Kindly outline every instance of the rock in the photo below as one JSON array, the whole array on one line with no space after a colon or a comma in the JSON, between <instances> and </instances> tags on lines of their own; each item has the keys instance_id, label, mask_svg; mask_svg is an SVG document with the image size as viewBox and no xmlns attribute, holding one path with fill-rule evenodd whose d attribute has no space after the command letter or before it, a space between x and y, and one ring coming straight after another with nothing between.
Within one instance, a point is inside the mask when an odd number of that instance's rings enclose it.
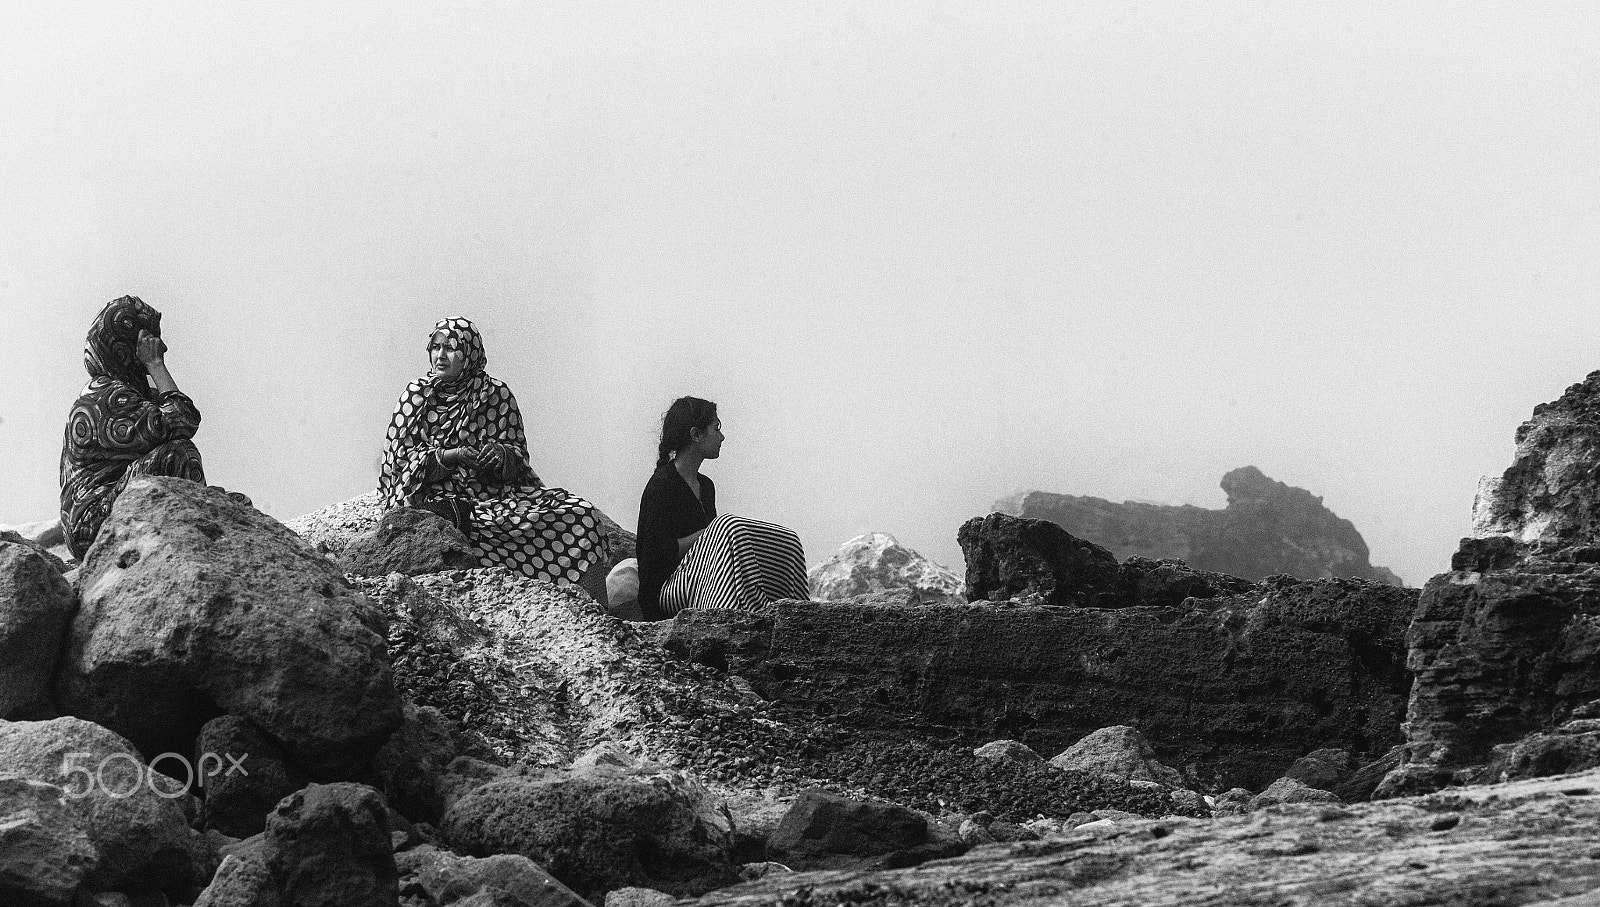
<instances>
[{"instance_id":1,"label":"rock","mask_svg":"<svg viewBox=\"0 0 1600 907\"><path fill-rule=\"evenodd\" d=\"M1482 481L1474 506L1472 538L1463 539L1448 572L1432 578L1424 589L1408 638L1408 665L1416 676L1408 712L1402 764L1388 774L1374 796L1418 793L1482 775L1496 757L1496 749L1553 729L1600 695L1600 498L1591 475L1600 449L1600 371L1567 389L1559 400L1536 407L1531 419L1518 427L1513 463L1499 479ZM1545 750L1558 762L1572 751L1565 740ZM1530 743L1524 755L1543 749L1543 743Z\"/></svg>"},{"instance_id":2,"label":"rock","mask_svg":"<svg viewBox=\"0 0 1600 907\"><path fill-rule=\"evenodd\" d=\"M263 858L284 903L300 907L393 907L398 900L397 871L391 848L389 823L382 797L371 787L352 783L313 784L284 799L268 818Z\"/></svg>"},{"instance_id":3,"label":"rock","mask_svg":"<svg viewBox=\"0 0 1600 907\"><path fill-rule=\"evenodd\" d=\"M194 759L205 796L201 817L201 827L235 838L247 838L265 831L267 816L281 800L310 783L310 778L288 762L281 749L247 719L225 714L207 722L197 739Z\"/></svg>"},{"instance_id":4,"label":"rock","mask_svg":"<svg viewBox=\"0 0 1600 907\"><path fill-rule=\"evenodd\" d=\"M1594 720L1571 721L1549 732L1534 732L1513 743L1500 745L1492 753L1484 774L1485 780L1503 781L1559 775L1586 770L1600 765L1600 730L1594 727Z\"/></svg>"},{"instance_id":5,"label":"rock","mask_svg":"<svg viewBox=\"0 0 1600 907\"><path fill-rule=\"evenodd\" d=\"M714 842L724 840L720 829L708 827L683 792L623 775L619 777L506 778L483 785L460 798L449 811L440 830L453 850L478 857L511 852L529 857L588 901L599 902L606 891L624 887L647 887L685 897L736 882L739 876L725 849Z\"/></svg>"},{"instance_id":6,"label":"rock","mask_svg":"<svg viewBox=\"0 0 1600 907\"><path fill-rule=\"evenodd\" d=\"M11 775L0 775L0 902L8 904L69 905L86 876L94 869L98 858L96 850L82 830L60 786Z\"/></svg>"},{"instance_id":7,"label":"rock","mask_svg":"<svg viewBox=\"0 0 1600 907\"><path fill-rule=\"evenodd\" d=\"M399 891L403 902L430 905L453 905L475 895L489 894L495 904L507 907L589 907L587 903L532 861L520 855L498 855L480 859L461 856L429 846L423 846L399 855L396 862L400 877Z\"/></svg>"},{"instance_id":8,"label":"rock","mask_svg":"<svg viewBox=\"0 0 1600 907\"><path fill-rule=\"evenodd\" d=\"M1007 600L1036 595L1046 604L1085 607L1115 607L1120 596L1118 562L1108 550L1070 535L1058 525L1040 520L1023 520L996 513L970 520L961 526L957 536L967 563L966 581L969 600Z\"/></svg>"},{"instance_id":9,"label":"rock","mask_svg":"<svg viewBox=\"0 0 1600 907\"><path fill-rule=\"evenodd\" d=\"M691 776L647 759L639 759L615 742L606 742L593 747L575 759L567 774L571 779L614 780L643 784L671 793L676 801L688 807L698 830L715 849L726 852L732 849L734 828L731 813L725 804Z\"/></svg>"},{"instance_id":10,"label":"rock","mask_svg":"<svg viewBox=\"0 0 1600 907\"><path fill-rule=\"evenodd\" d=\"M1595 544L1600 538L1600 492L1594 487L1593 466L1600 461L1600 370L1589 374L1583 382L1570 386L1558 400L1535 407L1532 417L1516 429L1513 462L1499 478L1481 478L1472 513L1473 538L1506 537L1522 544L1540 542L1551 548Z\"/></svg>"},{"instance_id":11,"label":"rock","mask_svg":"<svg viewBox=\"0 0 1600 907\"><path fill-rule=\"evenodd\" d=\"M386 512L375 529L351 539L337 557L343 572L366 576L385 576L396 572L408 575L431 573L479 566L478 557L471 542L449 521L429 511L405 507Z\"/></svg>"},{"instance_id":12,"label":"rock","mask_svg":"<svg viewBox=\"0 0 1600 907\"><path fill-rule=\"evenodd\" d=\"M1404 749L1403 745L1396 745L1377 758L1359 766L1346 779L1329 790L1344 802L1353 803L1370 800L1385 776L1401 764Z\"/></svg>"},{"instance_id":13,"label":"rock","mask_svg":"<svg viewBox=\"0 0 1600 907\"><path fill-rule=\"evenodd\" d=\"M1417 593L1402 588L1345 580L1282 583L1244 593L1188 600L1184 607L1073 608L1015 603L930 604L907 610L843 603L780 601L760 614L690 609L673 620L664 646L677 656L747 678L764 697L782 707L828 712L828 720L868 734L886 728L936 728L978 739L1022 738L1037 751L1056 753L1101 727L1134 722L1153 742L1160 763L1192 767L1198 783L1261 787L1276 779L1293 760L1318 747L1336 746L1364 755L1398 744L1410 678L1404 668L1404 633Z\"/></svg>"},{"instance_id":14,"label":"rock","mask_svg":"<svg viewBox=\"0 0 1600 907\"><path fill-rule=\"evenodd\" d=\"M936 829L923 815L896 804L852 799L815 788L802 793L767 843L785 865L809 868L841 868L867 865L906 866L964 851L965 847L959 839L935 834Z\"/></svg>"},{"instance_id":15,"label":"rock","mask_svg":"<svg viewBox=\"0 0 1600 907\"><path fill-rule=\"evenodd\" d=\"M439 793L442 810L445 814L462 797L479 787L503 777L507 771L502 767L471 756L458 756L447 765L445 773L439 779L436 788Z\"/></svg>"},{"instance_id":16,"label":"rock","mask_svg":"<svg viewBox=\"0 0 1600 907\"><path fill-rule=\"evenodd\" d=\"M1049 520L1079 538L1091 540L1121 558L1180 559L1196 569L1258 580L1280 573L1303 579L1347 578L1401 585L1401 580L1386 568L1370 564L1368 547L1352 523L1335 515L1312 493L1270 479L1251 465L1228 472L1220 482L1229 502L1224 510L1210 510L1188 505L1166 506L1131 501L1118 504L1100 498L1033 492L996 504L995 508L1025 518Z\"/></svg>"},{"instance_id":17,"label":"rock","mask_svg":"<svg viewBox=\"0 0 1600 907\"><path fill-rule=\"evenodd\" d=\"M0 541L0 718L46 717L53 712L50 693L51 681L77 603L71 587L47 556L24 544Z\"/></svg>"},{"instance_id":18,"label":"rock","mask_svg":"<svg viewBox=\"0 0 1600 907\"><path fill-rule=\"evenodd\" d=\"M1581 905L1600 887L1600 870L1593 859L1593 828L1600 819L1600 772L1462 789L1431 797L1354 805L1309 804L1208 820L1170 818L1116 823L1101 833L1076 832L1064 839L985 846L957 857L899 870L813 871L768 878L709 893L684 907L756 907L780 903L835 904L984 904L990 907L1214 905L1501 904Z\"/></svg>"},{"instance_id":19,"label":"rock","mask_svg":"<svg viewBox=\"0 0 1600 907\"><path fill-rule=\"evenodd\" d=\"M913 591L918 602L957 603L966 601L964 582L956 574L898 543L890 534L873 532L850 539L828 560L810 569L808 577L811 598L826 601L841 601L865 594L906 589Z\"/></svg>"},{"instance_id":20,"label":"rock","mask_svg":"<svg viewBox=\"0 0 1600 907\"><path fill-rule=\"evenodd\" d=\"M605 898L604 907L669 907L677 901L672 895L662 892L646 888L629 887L608 892Z\"/></svg>"},{"instance_id":21,"label":"rock","mask_svg":"<svg viewBox=\"0 0 1600 907\"><path fill-rule=\"evenodd\" d=\"M151 768L126 741L106 729L77 718L67 717L38 722L0 722L0 767L9 774L60 787L77 828L86 836L97 857L84 882L95 891L158 886L176 895L186 895L205 880L212 867L205 865L205 849L175 801L162 795L182 792L183 784Z\"/></svg>"},{"instance_id":22,"label":"rock","mask_svg":"<svg viewBox=\"0 0 1600 907\"><path fill-rule=\"evenodd\" d=\"M20 545L39 555L47 561L56 572L64 575L70 572L71 568L68 563L47 545L37 543L17 531L0 529L0 543ZM61 548L65 550L64 539L60 544ZM59 521L56 526L59 530Z\"/></svg>"},{"instance_id":23,"label":"rock","mask_svg":"<svg viewBox=\"0 0 1600 907\"><path fill-rule=\"evenodd\" d=\"M981 759L1028 764L1042 762L1043 758L1031 748L1019 741L1006 739L992 741L973 750L974 755Z\"/></svg>"},{"instance_id":24,"label":"rock","mask_svg":"<svg viewBox=\"0 0 1600 907\"><path fill-rule=\"evenodd\" d=\"M242 853L226 856L211 881L193 907L285 907L259 846Z\"/></svg>"},{"instance_id":25,"label":"rock","mask_svg":"<svg viewBox=\"0 0 1600 907\"><path fill-rule=\"evenodd\" d=\"M1249 812L1255 795L1249 790L1242 788L1232 788L1215 798L1213 808L1215 815L1237 815Z\"/></svg>"},{"instance_id":26,"label":"rock","mask_svg":"<svg viewBox=\"0 0 1600 907\"><path fill-rule=\"evenodd\" d=\"M150 752L190 752L203 723L223 713L245 717L279 742L294 761L316 778L341 777L361 770L401 721L400 703L391 680L382 619L329 562L277 522L221 492L179 479L149 476L131 481L114 506L82 566L81 601L56 686L62 708L105 724Z\"/></svg>"},{"instance_id":27,"label":"rock","mask_svg":"<svg viewBox=\"0 0 1600 907\"><path fill-rule=\"evenodd\" d=\"M1312 788L1295 779L1284 777L1275 781L1265 790L1253 797L1248 806L1253 810L1282 804L1327 802L1338 803L1340 799L1329 791Z\"/></svg>"},{"instance_id":28,"label":"rock","mask_svg":"<svg viewBox=\"0 0 1600 907\"><path fill-rule=\"evenodd\" d=\"M374 768L381 780L381 789L388 803L401 813L414 821L436 824L443 818L446 793L442 781L457 754L450 723L437 709L406 704L404 725L381 748L374 760Z\"/></svg>"},{"instance_id":29,"label":"rock","mask_svg":"<svg viewBox=\"0 0 1600 907\"><path fill-rule=\"evenodd\" d=\"M1350 777L1352 771L1350 754L1345 749L1323 748L1310 753L1298 760L1285 772L1284 777L1300 782L1310 787L1331 792Z\"/></svg>"},{"instance_id":30,"label":"rock","mask_svg":"<svg viewBox=\"0 0 1600 907\"><path fill-rule=\"evenodd\" d=\"M972 601L1030 599L1056 606L1104 608L1181 606L1189 599L1204 599L1250 592L1256 587L1239 577L1196 570L1180 562L1132 558L1120 565L1108 550L1070 534L1054 523L994 513L967 521L957 533L968 567L967 578L968 596Z\"/></svg>"},{"instance_id":31,"label":"rock","mask_svg":"<svg viewBox=\"0 0 1600 907\"><path fill-rule=\"evenodd\" d=\"M1196 791L1180 788L1171 791L1170 796L1175 808L1186 813L1196 813L1202 815L1208 814L1211 810L1204 797Z\"/></svg>"},{"instance_id":32,"label":"rock","mask_svg":"<svg viewBox=\"0 0 1600 907\"><path fill-rule=\"evenodd\" d=\"M1111 726L1094 731L1048 761L1052 766L1125 782L1152 782L1169 787L1183 787L1182 774L1156 761L1154 749L1137 729L1127 726Z\"/></svg>"}]
</instances>

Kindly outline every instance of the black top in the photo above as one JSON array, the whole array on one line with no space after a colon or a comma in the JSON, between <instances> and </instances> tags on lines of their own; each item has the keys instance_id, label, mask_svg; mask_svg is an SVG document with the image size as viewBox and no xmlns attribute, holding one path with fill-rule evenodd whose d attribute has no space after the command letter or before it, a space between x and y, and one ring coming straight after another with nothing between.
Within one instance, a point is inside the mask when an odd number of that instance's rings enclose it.
<instances>
[{"instance_id":1,"label":"black top","mask_svg":"<svg viewBox=\"0 0 1600 907\"><path fill-rule=\"evenodd\" d=\"M671 462L657 467L642 494L637 528L636 547L639 582L638 600L643 617L652 620L665 619L659 605L659 593L683 556L678 551L678 540L704 528L716 517L715 486L709 476L700 475L701 497L697 499L694 492Z\"/></svg>"}]
</instances>

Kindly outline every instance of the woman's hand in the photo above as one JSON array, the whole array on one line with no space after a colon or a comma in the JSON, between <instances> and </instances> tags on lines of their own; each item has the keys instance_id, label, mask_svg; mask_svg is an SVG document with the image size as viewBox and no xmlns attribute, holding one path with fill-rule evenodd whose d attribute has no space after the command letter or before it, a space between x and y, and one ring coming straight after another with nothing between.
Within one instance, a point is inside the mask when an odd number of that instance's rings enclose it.
<instances>
[{"instance_id":1,"label":"woman's hand","mask_svg":"<svg viewBox=\"0 0 1600 907\"><path fill-rule=\"evenodd\" d=\"M163 364L163 358L167 347L160 337L141 329L136 342L135 354L139 361L148 367Z\"/></svg>"},{"instance_id":2,"label":"woman's hand","mask_svg":"<svg viewBox=\"0 0 1600 907\"><path fill-rule=\"evenodd\" d=\"M478 465L478 453L475 449L466 447L456 447L440 451L438 457L441 464L452 469L459 468L476 469Z\"/></svg>"}]
</instances>

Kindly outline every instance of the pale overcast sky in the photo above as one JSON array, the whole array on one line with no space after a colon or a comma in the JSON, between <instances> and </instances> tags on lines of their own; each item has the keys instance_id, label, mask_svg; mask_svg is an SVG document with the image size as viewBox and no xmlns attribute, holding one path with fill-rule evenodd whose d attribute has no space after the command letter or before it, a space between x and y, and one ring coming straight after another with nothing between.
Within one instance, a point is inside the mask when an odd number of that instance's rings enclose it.
<instances>
[{"instance_id":1,"label":"pale overcast sky","mask_svg":"<svg viewBox=\"0 0 1600 907\"><path fill-rule=\"evenodd\" d=\"M1468 522L1476 480L1509 464L1516 425L1600 363L1600 7L1574 4L1194 3L67 4L21 2L0 8L0 308L11 327L10 377L0 398L0 524L53 515L62 422L83 382L83 333L103 302L130 293L163 310L171 371L205 416L198 439L211 481L249 493L266 512L287 519L372 488L384 428L401 387L425 370L424 337L440 316L472 317L485 332L491 372L512 385L530 425L534 468L632 527L661 411L684 392L719 401L728 440L712 474L724 509L795 526L814 564L856 533L879 529L960 571L957 526L1020 488L1221 507L1220 475L1245 463L1319 495L1366 536L1374 558L1416 584L1442 569Z\"/></svg>"}]
</instances>

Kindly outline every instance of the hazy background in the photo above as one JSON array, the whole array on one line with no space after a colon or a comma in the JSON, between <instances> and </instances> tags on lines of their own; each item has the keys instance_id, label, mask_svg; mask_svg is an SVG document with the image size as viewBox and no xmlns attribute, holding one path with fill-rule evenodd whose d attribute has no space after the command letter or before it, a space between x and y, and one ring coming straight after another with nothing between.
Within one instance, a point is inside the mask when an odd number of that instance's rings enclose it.
<instances>
[{"instance_id":1,"label":"hazy background","mask_svg":"<svg viewBox=\"0 0 1600 907\"><path fill-rule=\"evenodd\" d=\"M62 422L81 385L84 331L105 301L132 293L162 310L172 372L206 417L198 437L209 477L285 519L371 489L387 418L404 383L425 371L424 338L440 316L473 317L485 333L491 372L513 386L529 424L534 468L631 526L653 459L659 413L684 392L718 400L728 440L712 474L724 509L795 526L814 564L860 531L881 530L960 571L957 526L1019 488L1221 507L1220 475L1245 463L1317 494L1365 535L1374 559L1415 583L1442 569L1467 524L1477 477L1508 465L1517 423L1600 363L1600 15L1593 4L981 3L475 4L354 6L315 4L8 4L0 12L0 303L8 349L0 399L0 523L52 516Z\"/></svg>"}]
</instances>

